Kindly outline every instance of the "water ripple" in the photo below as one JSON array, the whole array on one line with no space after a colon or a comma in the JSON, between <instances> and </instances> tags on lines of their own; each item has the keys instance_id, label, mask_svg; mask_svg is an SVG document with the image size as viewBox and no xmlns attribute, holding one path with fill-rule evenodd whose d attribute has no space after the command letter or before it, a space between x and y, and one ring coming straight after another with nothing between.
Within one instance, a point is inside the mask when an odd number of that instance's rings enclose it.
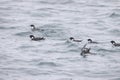
<instances>
[{"instance_id":1,"label":"water ripple","mask_svg":"<svg viewBox=\"0 0 120 80\"><path fill-rule=\"evenodd\" d=\"M108 0L110 1L104 0L0 0L0 36L1 34L0 43L1 47L0 48L0 80L8 80L6 79L13 80L91 80L119 80L120 68L120 57L119 59L120 53L120 47L113 47L109 41L114 40L119 43L120 37L120 26L119 28L120 22L120 0ZM91 38L95 40L100 42L100 44L89 44L86 46L91 48L91 52L95 53L95 55L90 55L84 58L85 57L80 56L81 49L84 44L88 43L87 38ZM32 34L38 37L42 36L46 38L44 41L31 41L29 37ZM33 31L26 25L30 25L34 23L36 27L44 31ZM72 36L76 39L80 39L84 40L80 43L77 43L68 39Z\"/></svg>"}]
</instances>

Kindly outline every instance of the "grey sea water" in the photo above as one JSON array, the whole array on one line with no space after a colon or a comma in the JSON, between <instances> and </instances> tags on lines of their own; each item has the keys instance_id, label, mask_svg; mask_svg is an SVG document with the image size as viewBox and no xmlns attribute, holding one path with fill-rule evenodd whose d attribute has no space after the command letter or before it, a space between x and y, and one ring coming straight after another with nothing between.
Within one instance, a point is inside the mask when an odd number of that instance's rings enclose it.
<instances>
[{"instance_id":1,"label":"grey sea water","mask_svg":"<svg viewBox=\"0 0 120 80\"><path fill-rule=\"evenodd\" d=\"M111 40L115 40L116 42L120 42L120 0L0 0L0 80L120 80L120 47L113 47L110 42ZM82 46L86 43L88 38L90 38L96 41L100 42L100 44L90 44L86 46L91 47L91 52L95 53L95 55L88 55L85 59L80 55ZM41 36L47 39L44 41L31 41L29 37L30 34L34 34L36 36ZM44 31L31 31L30 26L28 25L35 24L39 28L44 29ZM69 37L74 36L77 39L81 39L84 41L81 43L76 43L69 41Z\"/></svg>"}]
</instances>

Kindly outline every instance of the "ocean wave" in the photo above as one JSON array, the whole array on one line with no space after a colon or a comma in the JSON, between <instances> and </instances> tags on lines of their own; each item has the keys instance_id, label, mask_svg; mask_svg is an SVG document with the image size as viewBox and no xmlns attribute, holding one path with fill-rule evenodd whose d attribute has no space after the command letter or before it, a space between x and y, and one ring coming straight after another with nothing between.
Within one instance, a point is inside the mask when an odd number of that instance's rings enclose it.
<instances>
[{"instance_id":1,"label":"ocean wave","mask_svg":"<svg viewBox=\"0 0 120 80\"><path fill-rule=\"evenodd\" d=\"M57 67L61 65L54 62L41 62L37 65L40 66L44 66L53 67Z\"/></svg>"},{"instance_id":2,"label":"ocean wave","mask_svg":"<svg viewBox=\"0 0 120 80\"><path fill-rule=\"evenodd\" d=\"M40 3L45 4L67 4L74 3L74 1L72 0L60 0L62 1L53 0L49 1L48 0L44 1L40 1Z\"/></svg>"},{"instance_id":3,"label":"ocean wave","mask_svg":"<svg viewBox=\"0 0 120 80\"><path fill-rule=\"evenodd\" d=\"M113 18L116 17L120 17L120 14L119 14L115 12L113 12L109 17Z\"/></svg>"},{"instance_id":4,"label":"ocean wave","mask_svg":"<svg viewBox=\"0 0 120 80\"><path fill-rule=\"evenodd\" d=\"M15 33L14 35L18 36L22 36L20 37L25 36L23 37L27 36L30 37L28 36L32 34L32 32L17 32L19 33Z\"/></svg>"}]
</instances>

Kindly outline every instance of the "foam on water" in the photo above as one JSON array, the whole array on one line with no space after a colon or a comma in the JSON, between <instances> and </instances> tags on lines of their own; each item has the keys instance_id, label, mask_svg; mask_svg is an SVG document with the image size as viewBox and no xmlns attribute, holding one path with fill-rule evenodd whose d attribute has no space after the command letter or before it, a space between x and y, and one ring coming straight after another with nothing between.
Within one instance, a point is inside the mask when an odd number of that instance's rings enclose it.
<instances>
[{"instance_id":1,"label":"foam on water","mask_svg":"<svg viewBox=\"0 0 120 80\"><path fill-rule=\"evenodd\" d=\"M24 0L0 0L0 36L1 34L0 43L0 80L8 80L6 79L13 80L119 80L120 70L120 47L113 47L110 41L115 40L116 42L120 42L120 26L119 28L120 22L120 1L118 0L79 0ZM82 46L86 43L88 38L90 38L101 43L97 44L90 44L86 46L90 47L92 53L95 53L95 55L89 55L85 58L80 55ZM44 37L47 39L43 41L32 41L28 36L32 34L38 37ZM31 24L35 24L36 28L43 29L43 31L32 31L30 27ZM73 42L69 40L69 37L74 37L77 39L84 40L80 43Z\"/></svg>"}]
</instances>

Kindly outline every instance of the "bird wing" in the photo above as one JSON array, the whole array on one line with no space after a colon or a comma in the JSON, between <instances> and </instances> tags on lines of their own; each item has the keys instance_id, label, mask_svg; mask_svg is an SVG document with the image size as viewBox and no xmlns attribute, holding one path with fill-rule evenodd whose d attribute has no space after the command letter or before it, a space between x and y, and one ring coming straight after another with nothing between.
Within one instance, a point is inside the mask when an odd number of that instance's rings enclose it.
<instances>
[{"instance_id":1,"label":"bird wing","mask_svg":"<svg viewBox=\"0 0 120 80\"><path fill-rule=\"evenodd\" d=\"M87 46L87 42L81 49L81 51Z\"/></svg>"}]
</instances>

